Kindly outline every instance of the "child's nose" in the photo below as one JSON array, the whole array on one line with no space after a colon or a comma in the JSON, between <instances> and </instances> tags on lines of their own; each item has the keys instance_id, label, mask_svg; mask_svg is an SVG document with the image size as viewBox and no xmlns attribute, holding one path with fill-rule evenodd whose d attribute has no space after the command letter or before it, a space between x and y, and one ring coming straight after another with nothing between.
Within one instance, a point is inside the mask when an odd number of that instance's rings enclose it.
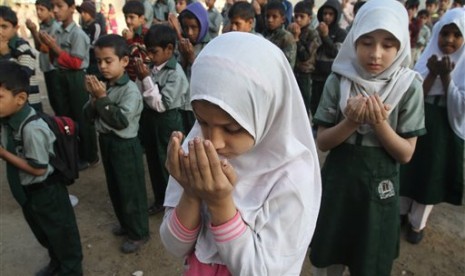
<instances>
[{"instance_id":1,"label":"child's nose","mask_svg":"<svg viewBox=\"0 0 465 276\"><path fill-rule=\"evenodd\" d=\"M221 149L225 147L225 143L224 138L221 131L218 129L211 129L209 135L210 133L209 138L213 145L216 150Z\"/></svg>"}]
</instances>

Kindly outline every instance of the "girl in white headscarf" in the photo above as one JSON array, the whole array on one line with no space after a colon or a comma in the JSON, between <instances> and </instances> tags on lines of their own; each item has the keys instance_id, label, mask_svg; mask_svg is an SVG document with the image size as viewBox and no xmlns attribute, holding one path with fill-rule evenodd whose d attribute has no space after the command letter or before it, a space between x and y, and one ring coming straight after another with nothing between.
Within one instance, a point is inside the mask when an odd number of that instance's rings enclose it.
<instances>
[{"instance_id":1,"label":"girl in white headscarf","mask_svg":"<svg viewBox=\"0 0 465 276\"><path fill-rule=\"evenodd\" d=\"M291 68L281 50L265 39L249 33L232 32L217 37L206 46L197 58L193 66L191 82L191 101L197 120L181 148L182 134L174 133L169 145L167 166L171 176L166 193L165 203L166 211L160 230L162 241L170 252L186 258L186 275L299 275L313 233L320 204L321 186L317 153L311 133L310 125L300 93Z\"/></svg>"},{"instance_id":2,"label":"girl in white headscarf","mask_svg":"<svg viewBox=\"0 0 465 276\"><path fill-rule=\"evenodd\" d=\"M410 60L410 50L407 11L397 0L371 0L361 7L332 67L333 73L326 82L324 91L313 122L318 125L317 144L322 151L330 150L322 170L323 191L321 208L314 236L311 245L310 259L315 268L315 275L341 275L347 265L352 275L390 275L393 260L398 256L399 240L399 163L408 162L414 152L417 136L425 133L421 79L419 75L408 67Z\"/></svg>"},{"instance_id":3,"label":"girl in white headscarf","mask_svg":"<svg viewBox=\"0 0 465 276\"><path fill-rule=\"evenodd\" d=\"M417 148L410 164L402 168L401 181L401 195L406 196L401 198L401 214L406 216L410 224L407 234L407 240L415 245L422 240L427 220L434 204L445 202L457 205L462 205L465 180L464 166L465 115L465 45L464 41L465 27L465 9L457 8L446 12L434 26L432 38L414 69L420 73L425 79L423 86L424 90L426 126L428 134L419 138Z\"/></svg>"}]
</instances>

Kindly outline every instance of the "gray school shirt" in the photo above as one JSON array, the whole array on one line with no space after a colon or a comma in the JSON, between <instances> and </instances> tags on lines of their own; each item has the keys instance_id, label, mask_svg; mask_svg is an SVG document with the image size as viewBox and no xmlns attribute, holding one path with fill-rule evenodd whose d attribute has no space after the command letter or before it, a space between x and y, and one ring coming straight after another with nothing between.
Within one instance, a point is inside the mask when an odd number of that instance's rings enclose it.
<instances>
[{"instance_id":1,"label":"gray school shirt","mask_svg":"<svg viewBox=\"0 0 465 276\"><path fill-rule=\"evenodd\" d=\"M154 74L152 72L151 76L154 83L158 85L160 92L162 95L162 100L163 104L167 110L183 107L187 102L189 104L190 99L188 98L189 94L189 84L187 78L181 65L177 61L175 57L173 56L158 73Z\"/></svg>"},{"instance_id":2,"label":"gray school shirt","mask_svg":"<svg viewBox=\"0 0 465 276\"><path fill-rule=\"evenodd\" d=\"M15 153L20 158L27 160L29 165L35 168L48 168L45 174L41 176L35 176L18 169L21 185L27 185L43 182L47 177L53 173L54 169L49 163L49 156L54 154L53 144L56 138L54 134L45 122L41 119L34 120L25 125L23 130L23 125L26 119L36 114L36 111L28 105L26 105L9 119L9 124L14 128L13 135L15 141L22 141L16 146ZM1 138L2 145L6 148L7 143L6 130L4 125L2 123Z\"/></svg>"},{"instance_id":3,"label":"gray school shirt","mask_svg":"<svg viewBox=\"0 0 465 276\"><path fill-rule=\"evenodd\" d=\"M387 119L390 126L403 138L409 138L422 135L426 133L424 119L424 111L422 83L415 78L408 90L407 90L398 104L392 111ZM345 118L339 107L340 92L340 82L338 77L333 72L327 79L319 105L314 118L315 123L324 127L333 127ZM359 144L363 146L371 146L382 147L374 132L370 132L364 135L355 132L344 142L350 144Z\"/></svg>"},{"instance_id":4,"label":"gray school shirt","mask_svg":"<svg viewBox=\"0 0 465 276\"><path fill-rule=\"evenodd\" d=\"M82 59L82 63L79 69L86 69L89 64L89 58L90 40L88 36L75 22L71 22L66 28L60 27L57 32L56 42L61 49L67 52L72 56ZM57 57L54 61L54 66L61 69L67 70L70 68L65 68L58 64Z\"/></svg>"},{"instance_id":5,"label":"gray school shirt","mask_svg":"<svg viewBox=\"0 0 465 276\"><path fill-rule=\"evenodd\" d=\"M40 26L40 31L43 31L50 35L56 38L58 30L61 29L61 25L54 19L50 19L52 20L48 24L46 23L41 23ZM42 72L48 72L53 70L56 69L50 61L50 58L48 53L39 52L39 65Z\"/></svg>"},{"instance_id":6,"label":"gray school shirt","mask_svg":"<svg viewBox=\"0 0 465 276\"><path fill-rule=\"evenodd\" d=\"M143 108L143 103L142 96L136 84L130 80L128 75L124 74L121 78L116 81L114 85L110 86L107 85L107 96L96 100L93 106L90 99L83 107L84 116L89 120L94 122L96 130L100 133L107 134L112 133L118 136L118 137L127 139L136 137L138 133L139 123L140 116Z\"/></svg>"}]
</instances>

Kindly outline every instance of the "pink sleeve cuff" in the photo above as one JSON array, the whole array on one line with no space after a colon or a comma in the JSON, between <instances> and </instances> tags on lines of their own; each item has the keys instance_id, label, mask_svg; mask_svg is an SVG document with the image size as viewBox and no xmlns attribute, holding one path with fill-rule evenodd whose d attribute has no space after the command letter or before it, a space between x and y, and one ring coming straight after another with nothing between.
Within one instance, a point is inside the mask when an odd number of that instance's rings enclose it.
<instances>
[{"instance_id":1,"label":"pink sleeve cuff","mask_svg":"<svg viewBox=\"0 0 465 276\"><path fill-rule=\"evenodd\" d=\"M168 226L171 232L175 237L181 241L186 243L190 243L196 240L199 232L200 230L200 225L196 227L197 228L191 230L187 228L183 225L181 223L177 217L176 213L176 209L174 209L171 215Z\"/></svg>"},{"instance_id":2,"label":"pink sleeve cuff","mask_svg":"<svg viewBox=\"0 0 465 276\"><path fill-rule=\"evenodd\" d=\"M214 236L216 242L221 243L228 242L235 239L239 237L247 230L247 226L244 222L239 212L237 211L235 216L230 220L223 224L218 226L214 226L210 225L210 229Z\"/></svg>"}]
</instances>

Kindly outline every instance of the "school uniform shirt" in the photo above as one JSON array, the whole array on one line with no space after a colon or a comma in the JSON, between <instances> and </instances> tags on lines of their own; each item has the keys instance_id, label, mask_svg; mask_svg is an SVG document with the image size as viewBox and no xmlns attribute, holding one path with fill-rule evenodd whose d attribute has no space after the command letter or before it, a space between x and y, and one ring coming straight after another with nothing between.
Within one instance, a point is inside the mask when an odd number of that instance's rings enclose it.
<instances>
[{"instance_id":1,"label":"school uniform shirt","mask_svg":"<svg viewBox=\"0 0 465 276\"><path fill-rule=\"evenodd\" d=\"M42 72L48 72L56 69L53 65L50 60L49 54L48 52L49 50L47 46L44 46L48 49L40 49L39 56L39 66ZM55 19L51 19L48 23L46 22L41 22L39 26L40 30L45 32L50 35L54 37L56 37L56 35L61 26ZM47 50L45 51L42 50Z\"/></svg>"},{"instance_id":2,"label":"school uniform shirt","mask_svg":"<svg viewBox=\"0 0 465 276\"><path fill-rule=\"evenodd\" d=\"M96 99L93 106L90 99L83 108L84 114L86 118L94 122L96 130L100 133L111 133L116 135L121 138L133 138L137 136L139 125L139 119L143 108L142 97L138 89L136 84L129 79L128 75L124 74L121 78L116 81L114 85L110 86L107 86L107 96L102 98Z\"/></svg>"},{"instance_id":3,"label":"school uniform shirt","mask_svg":"<svg viewBox=\"0 0 465 276\"><path fill-rule=\"evenodd\" d=\"M152 68L151 75L145 78L142 83L143 91L142 95L145 103L148 107L160 113L169 110L182 107L190 99L185 99L188 95L189 83L181 66L174 56L165 63L157 67L155 66Z\"/></svg>"},{"instance_id":4,"label":"school uniform shirt","mask_svg":"<svg viewBox=\"0 0 465 276\"><path fill-rule=\"evenodd\" d=\"M455 63L455 67L451 74L451 81L447 90L447 112L450 125L456 135L465 141L465 68L465 43L462 43L462 46L455 52L449 56L451 61ZM464 37L465 33L465 9L457 8L446 12L434 26L431 41L425 49L414 68L414 70L419 72L425 78L429 72L426 64L428 60L432 55L436 55L440 59L445 56L439 48L437 41L438 41L439 33L443 26L454 23L458 28ZM427 96L439 96L444 95L444 90L438 75Z\"/></svg>"},{"instance_id":5,"label":"school uniform shirt","mask_svg":"<svg viewBox=\"0 0 465 276\"><path fill-rule=\"evenodd\" d=\"M212 39L218 36L222 22L223 22L223 17L219 11L214 7L211 7L213 8L208 10L209 26L209 34Z\"/></svg>"},{"instance_id":6,"label":"school uniform shirt","mask_svg":"<svg viewBox=\"0 0 465 276\"><path fill-rule=\"evenodd\" d=\"M31 105L40 104L41 102L39 87L39 80L37 75L36 66L36 57L30 44L25 40L16 35L8 41L8 46L10 51L7 55L0 56L0 60L10 60L15 62L22 66L27 75L29 79L29 95L28 100Z\"/></svg>"},{"instance_id":7,"label":"school uniform shirt","mask_svg":"<svg viewBox=\"0 0 465 276\"><path fill-rule=\"evenodd\" d=\"M154 18L158 19L160 21L167 21L168 19L168 14L171 13L176 14L175 4L174 0L156 0L155 4L153 6L153 10Z\"/></svg>"},{"instance_id":8,"label":"school uniform shirt","mask_svg":"<svg viewBox=\"0 0 465 276\"><path fill-rule=\"evenodd\" d=\"M255 144L248 152L228 160L233 167L238 177L232 196L238 212L234 218L223 225L212 226L204 204L201 211L202 222L197 229L190 230L183 227L177 218L175 210L184 189L171 177L169 181L164 204L167 208L160 230L162 242L169 251L178 256L188 256L192 252L204 267L217 264L226 266L232 275L299 275L315 225L320 203L321 187L318 159L308 119L298 86L288 62L282 51L267 40L249 33L231 32L217 37L209 43L196 59L193 68L191 82L191 100L206 100L224 110L254 138ZM196 137L204 137L197 121L182 146L187 150L187 142Z\"/></svg>"},{"instance_id":9,"label":"school uniform shirt","mask_svg":"<svg viewBox=\"0 0 465 276\"><path fill-rule=\"evenodd\" d=\"M71 23L63 29L63 25L57 32L56 42L60 48L65 51L58 57L52 53L53 65L57 68L64 70L77 70L86 69L89 64L89 55L90 41L87 35L75 22L71 22ZM80 62L70 60L70 56L72 58L76 58L80 60Z\"/></svg>"},{"instance_id":10,"label":"school uniform shirt","mask_svg":"<svg viewBox=\"0 0 465 276\"><path fill-rule=\"evenodd\" d=\"M9 117L2 120L1 128L1 144L7 146L7 136L6 126L13 130L13 138L17 145L14 154L26 160L30 166L40 169L47 169L45 174L39 176L35 176L18 169L21 185L28 185L43 182L47 177L53 173L54 169L49 163L49 156L54 154L53 142L57 139L43 119L32 120L23 127L24 122L30 117L36 114L36 111L30 106L26 104L25 106L16 113Z\"/></svg>"}]
</instances>

